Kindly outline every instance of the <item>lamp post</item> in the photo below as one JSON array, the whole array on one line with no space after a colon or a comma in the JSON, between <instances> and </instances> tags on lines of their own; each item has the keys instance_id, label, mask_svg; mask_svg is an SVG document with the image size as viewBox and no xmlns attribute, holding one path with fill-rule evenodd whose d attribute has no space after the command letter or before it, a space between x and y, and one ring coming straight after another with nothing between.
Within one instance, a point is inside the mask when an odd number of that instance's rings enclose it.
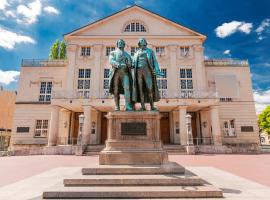
<instances>
[{"instance_id":1,"label":"lamp post","mask_svg":"<svg viewBox=\"0 0 270 200\"><path fill-rule=\"evenodd\" d=\"M77 143L78 145L82 145L82 134L83 130L84 118L85 118L83 114L80 114L79 117L79 130Z\"/></svg>"}]
</instances>

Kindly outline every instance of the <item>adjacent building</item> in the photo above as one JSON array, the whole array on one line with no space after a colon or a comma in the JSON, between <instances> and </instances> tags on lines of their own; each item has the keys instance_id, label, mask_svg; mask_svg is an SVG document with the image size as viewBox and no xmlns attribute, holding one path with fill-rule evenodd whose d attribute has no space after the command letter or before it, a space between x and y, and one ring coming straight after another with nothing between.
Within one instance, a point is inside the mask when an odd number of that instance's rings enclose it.
<instances>
[{"instance_id":1,"label":"adjacent building","mask_svg":"<svg viewBox=\"0 0 270 200\"><path fill-rule=\"evenodd\" d=\"M50 60L26 59L22 60L20 79L12 131L12 143L13 149L20 149L40 146L71 145L81 144L86 145L104 144L107 136L107 126L106 113L114 110L114 101L108 93L109 72L111 67L108 61L109 52L115 49L117 39L122 38L126 41L126 51L133 55L137 48L137 42L140 37L145 37L148 42L148 46L155 51L161 69L167 77L157 79L162 99L156 105L163 116L160 123L162 140L164 144L180 146L196 146L196 150L200 152L230 152L229 148L236 152L238 148L248 150L257 149L259 142L259 136L251 83L249 63L245 60L217 59L205 59L203 46L206 36L138 6L133 6L78 29L64 35L67 45L67 60ZM80 127L79 119L84 120ZM124 100L120 103L124 106Z\"/></svg>"},{"instance_id":2,"label":"adjacent building","mask_svg":"<svg viewBox=\"0 0 270 200\"><path fill-rule=\"evenodd\" d=\"M11 133L12 129L13 115L15 108L16 92L14 91L5 91L1 85L0 88L0 151L4 151L8 149L10 143Z\"/></svg>"}]
</instances>

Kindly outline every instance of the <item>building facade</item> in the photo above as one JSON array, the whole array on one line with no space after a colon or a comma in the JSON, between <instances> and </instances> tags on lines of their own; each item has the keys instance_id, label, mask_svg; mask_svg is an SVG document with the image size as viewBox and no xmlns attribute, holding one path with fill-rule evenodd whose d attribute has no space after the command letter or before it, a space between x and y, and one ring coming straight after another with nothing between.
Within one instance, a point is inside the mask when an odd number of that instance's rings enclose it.
<instances>
[{"instance_id":1,"label":"building facade","mask_svg":"<svg viewBox=\"0 0 270 200\"><path fill-rule=\"evenodd\" d=\"M4 87L0 87L0 151L5 151L8 149L10 142L11 135L12 129L13 116L15 108L16 94L16 92L14 91L6 91L2 88Z\"/></svg>"},{"instance_id":2,"label":"building facade","mask_svg":"<svg viewBox=\"0 0 270 200\"><path fill-rule=\"evenodd\" d=\"M109 72L111 67L108 60L109 52L115 49L117 39L122 38L126 43L126 49L132 56L137 49L137 42L140 37L145 37L148 42L148 46L155 51L161 69L167 77L157 79L162 99L156 105L161 113L161 137L164 144L175 144L181 146L188 146L195 145L198 151L225 151L228 146L253 148L259 145L259 137L252 88L249 65L247 61L221 59L221 60L204 59L204 50L203 46L206 36L167 19L138 6L132 6L110 16L85 26L69 33L64 36L67 43L67 60L23 60L22 65L12 133L12 144L14 149L29 148L35 146L76 145L76 144L91 145L104 144L107 136L107 126L106 113L114 110L114 101L108 93ZM125 99L121 99L122 110ZM79 119L84 119L83 123L79 124Z\"/></svg>"}]
</instances>

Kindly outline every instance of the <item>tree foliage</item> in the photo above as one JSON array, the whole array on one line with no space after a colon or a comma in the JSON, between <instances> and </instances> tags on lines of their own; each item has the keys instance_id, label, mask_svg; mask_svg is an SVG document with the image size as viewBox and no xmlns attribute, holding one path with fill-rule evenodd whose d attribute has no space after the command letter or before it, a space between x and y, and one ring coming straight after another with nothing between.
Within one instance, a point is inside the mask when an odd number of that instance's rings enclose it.
<instances>
[{"instance_id":1,"label":"tree foliage","mask_svg":"<svg viewBox=\"0 0 270 200\"><path fill-rule=\"evenodd\" d=\"M57 39L53 44L50 49L49 59L58 59L59 57L59 42Z\"/></svg>"},{"instance_id":2,"label":"tree foliage","mask_svg":"<svg viewBox=\"0 0 270 200\"><path fill-rule=\"evenodd\" d=\"M60 43L58 39L53 43L53 44L50 49L49 58L50 60L59 59L65 59L66 57L66 44L64 40L63 39Z\"/></svg>"},{"instance_id":3,"label":"tree foliage","mask_svg":"<svg viewBox=\"0 0 270 200\"><path fill-rule=\"evenodd\" d=\"M60 44L60 48L59 57L61 59L65 59L66 57L66 45L65 41L62 40Z\"/></svg>"},{"instance_id":4,"label":"tree foliage","mask_svg":"<svg viewBox=\"0 0 270 200\"><path fill-rule=\"evenodd\" d=\"M261 114L259 114L259 118L258 122L260 129L261 129L265 132L270 135L270 105L268 106L263 110Z\"/></svg>"}]
</instances>

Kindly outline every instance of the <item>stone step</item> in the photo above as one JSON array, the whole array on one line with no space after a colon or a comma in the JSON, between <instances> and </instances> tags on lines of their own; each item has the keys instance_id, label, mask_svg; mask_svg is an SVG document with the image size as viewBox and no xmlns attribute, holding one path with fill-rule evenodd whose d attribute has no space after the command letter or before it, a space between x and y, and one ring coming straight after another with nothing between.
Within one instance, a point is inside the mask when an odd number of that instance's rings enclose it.
<instances>
[{"instance_id":1,"label":"stone step","mask_svg":"<svg viewBox=\"0 0 270 200\"><path fill-rule=\"evenodd\" d=\"M171 174L169 175L82 175L69 179L64 179L64 185L67 186L77 186L75 187L82 186L136 186L134 185L140 186L144 185L153 186L170 186L174 185L183 186L196 186L203 185L205 182L197 176L195 176L191 175L191 176L175 174Z\"/></svg>"},{"instance_id":2,"label":"stone step","mask_svg":"<svg viewBox=\"0 0 270 200\"><path fill-rule=\"evenodd\" d=\"M211 185L205 185L203 186L130 186L126 187L118 186L114 187L112 186L106 187L102 186L80 187L67 187L55 188L54 190L50 191L43 192L43 199L83 199L96 198L100 199L109 198L212 198L214 197L219 198L223 197L221 190Z\"/></svg>"},{"instance_id":3,"label":"stone step","mask_svg":"<svg viewBox=\"0 0 270 200\"><path fill-rule=\"evenodd\" d=\"M84 175L88 175L117 174L127 174L125 175L132 174L139 174L143 175L148 174L184 174L185 172L185 168L176 163L172 162L171 162L161 165L100 165L97 167L86 168L82 168L82 174Z\"/></svg>"}]
</instances>

